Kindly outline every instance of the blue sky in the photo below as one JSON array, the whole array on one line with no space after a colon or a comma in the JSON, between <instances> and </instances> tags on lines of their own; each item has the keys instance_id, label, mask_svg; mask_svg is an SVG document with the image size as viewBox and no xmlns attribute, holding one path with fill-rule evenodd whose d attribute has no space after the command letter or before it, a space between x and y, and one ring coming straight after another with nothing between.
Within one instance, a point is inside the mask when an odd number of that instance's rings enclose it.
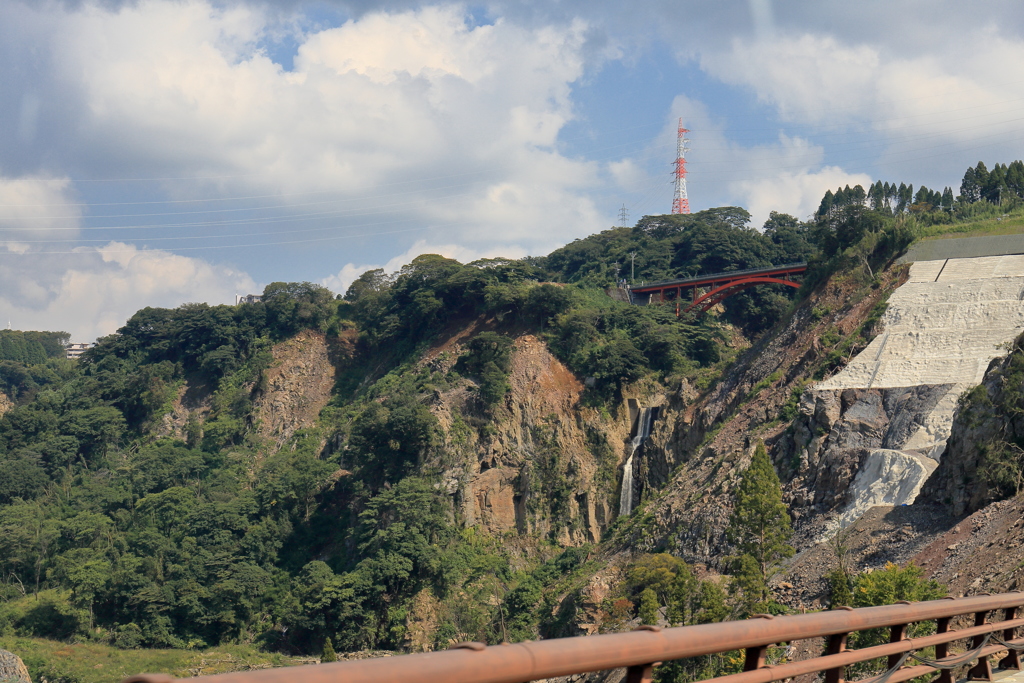
<instances>
[{"instance_id":1,"label":"blue sky","mask_svg":"<svg viewBox=\"0 0 1024 683\"><path fill-rule=\"evenodd\" d=\"M477 3L155 0L7 0L0 4L0 285L0 318L21 329L64 329L83 342L114 331L138 308L200 301L219 304L278 280L318 281L339 293L367 267L398 268L422 252L462 259L538 254L615 224L624 204L631 219L670 211L676 120L691 128L689 196L694 210L727 204L745 206L759 226L773 209L807 218L827 188L880 179L956 189L965 168L982 160L990 165L1024 158L1024 9L1011 1L986 2L984 15L962 3L829 3L800 1L642 2Z\"/></svg>"}]
</instances>

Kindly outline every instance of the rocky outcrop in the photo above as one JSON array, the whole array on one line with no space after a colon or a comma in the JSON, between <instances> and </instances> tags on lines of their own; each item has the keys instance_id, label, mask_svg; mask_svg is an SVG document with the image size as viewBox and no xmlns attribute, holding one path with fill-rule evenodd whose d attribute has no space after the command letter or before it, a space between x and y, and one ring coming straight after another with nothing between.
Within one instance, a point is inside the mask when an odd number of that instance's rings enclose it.
<instances>
[{"instance_id":1,"label":"rocky outcrop","mask_svg":"<svg viewBox=\"0 0 1024 683\"><path fill-rule=\"evenodd\" d=\"M822 521L821 513L834 514L833 526L845 526L876 504L912 504L945 450L951 434L959 395L982 380L988 365L1024 327L1024 255L913 263L906 283L893 292L883 319L884 331L838 373L816 385L802 397L801 414L780 452L798 462L797 475L789 487L795 515ZM965 470L976 466L964 460L956 477L944 474L958 467L952 464L942 468L944 480L955 488L972 479ZM980 505L985 495L973 490L974 502L963 501L961 510ZM946 497L960 501L965 495L952 490Z\"/></svg>"},{"instance_id":2,"label":"rocky outcrop","mask_svg":"<svg viewBox=\"0 0 1024 683\"><path fill-rule=\"evenodd\" d=\"M0 683L31 683L31 679L28 671L22 660L16 655L8 651L0 649Z\"/></svg>"},{"instance_id":3,"label":"rocky outcrop","mask_svg":"<svg viewBox=\"0 0 1024 683\"><path fill-rule=\"evenodd\" d=\"M946 451L936 472L923 489L922 496L947 506L957 516L973 513L994 500L1015 494L1024 482L1024 456L1015 445L1024 442L1024 414L1019 410L1022 395L1021 378L1024 373L1024 353L1021 349L1024 337L1017 339L1011 354L992 362L982 383L971 392L953 423ZM1002 485L997 485L982 473L987 457L1002 463L1002 472L994 473Z\"/></svg>"},{"instance_id":4,"label":"rocky outcrop","mask_svg":"<svg viewBox=\"0 0 1024 683\"><path fill-rule=\"evenodd\" d=\"M618 513L620 483L630 427L625 405L613 416L580 403L585 385L553 355L542 340L531 334L516 337L512 352L508 394L502 403L491 408L489 419L481 416L473 381L463 380L448 390L437 392L431 406L444 435L444 452L449 453L443 476L445 486L455 499L461 520L465 526L480 526L493 535L517 534L546 537L568 546L599 541ZM435 369L451 369L468 334L459 333L424 357Z\"/></svg>"},{"instance_id":5,"label":"rocky outcrop","mask_svg":"<svg viewBox=\"0 0 1024 683\"><path fill-rule=\"evenodd\" d=\"M0 392L0 417L15 407L14 403L4 392Z\"/></svg>"},{"instance_id":6,"label":"rocky outcrop","mask_svg":"<svg viewBox=\"0 0 1024 683\"><path fill-rule=\"evenodd\" d=\"M494 436L481 440L476 471L472 473L465 487L463 512L469 525L478 520L492 531L514 528L520 532L548 535L569 546L598 541L615 516L614 480L598 481L601 468L614 472L622 457L624 436L612 436L597 411L579 405L584 386L569 369L550 353L545 343L533 335L524 335L515 340L509 378L510 392L494 421ZM606 448L595 453L592 443Z\"/></svg>"},{"instance_id":7,"label":"rocky outcrop","mask_svg":"<svg viewBox=\"0 0 1024 683\"><path fill-rule=\"evenodd\" d=\"M187 440L187 433L190 421L200 425L206 420L212 410L212 393L210 388L202 382L186 382L180 386L168 412L163 415L155 431L160 436Z\"/></svg>"},{"instance_id":8,"label":"rocky outcrop","mask_svg":"<svg viewBox=\"0 0 1024 683\"><path fill-rule=\"evenodd\" d=\"M873 505L899 505L912 502L924 481L938 463L927 456L932 450L914 451L905 447L928 421L936 406L949 391L950 385L923 385L915 387L876 389L810 390L802 396L798 415L791 427L776 444L776 459L793 467L795 471L786 488L791 511L799 531L814 536L833 521L845 526Z\"/></svg>"},{"instance_id":9,"label":"rocky outcrop","mask_svg":"<svg viewBox=\"0 0 1024 683\"><path fill-rule=\"evenodd\" d=\"M279 446L289 439L297 430L313 427L321 411L329 402L335 379L335 368L327 342L323 334L312 330L305 330L292 338L276 345L272 349L273 363L265 372L264 387L254 402L254 415L258 425L258 434L275 442Z\"/></svg>"}]
</instances>

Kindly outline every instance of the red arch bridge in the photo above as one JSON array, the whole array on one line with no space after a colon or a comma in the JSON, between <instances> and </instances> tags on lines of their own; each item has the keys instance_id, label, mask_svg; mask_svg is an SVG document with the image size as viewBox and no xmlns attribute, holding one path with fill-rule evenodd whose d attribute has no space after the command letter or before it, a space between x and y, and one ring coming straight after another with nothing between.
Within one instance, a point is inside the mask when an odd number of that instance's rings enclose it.
<instances>
[{"instance_id":1,"label":"red arch bridge","mask_svg":"<svg viewBox=\"0 0 1024 683\"><path fill-rule=\"evenodd\" d=\"M700 314L729 297L751 287L764 284L780 284L796 288L800 287L800 283L793 280L795 276L802 275L807 269L807 263L793 263L763 268L712 274L683 279L669 280L632 286L628 288L631 303L642 305L658 303L675 303L676 315L692 312Z\"/></svg>"},{"instance_id":2,"label":"red arch bridge","mask_svg":"<svg viewBox=\"0 0 1024 683\"><path fill-rule=\"evenodd\" d=\"M521 683L625 667L627 683L651 683L653 668L673 660L741 650L745 652L743 671L710 679L717 683L772 683L804 676L807 681L823 674L824 683L844 683L850 666L875 660L874 671L857 683L897 683L936 673L931 683L952 683L965 673L968 680L992 681L1006 674L992 668L1017 671L1007 683L1019 680L1024 639L1017 635L1024 623L1020 616L1024 593L1016 592L852 609L847 607L821 612L782 616L756 615L747 620L668 628L644 626L632 632L492 645L474 642L460 643L445 651L204 676L188 680L198 683ZM882 644L852 649L847 648L848 635L869 629L882 629L887 637ZM169 683L175 679L165 674L145 674L124 679L123 683ZM930 628L916 629L912 637L908 633L909 625L929 624ZM794 645L800 641L811 641L801 648Z\"/></svg>"}]
</instances>

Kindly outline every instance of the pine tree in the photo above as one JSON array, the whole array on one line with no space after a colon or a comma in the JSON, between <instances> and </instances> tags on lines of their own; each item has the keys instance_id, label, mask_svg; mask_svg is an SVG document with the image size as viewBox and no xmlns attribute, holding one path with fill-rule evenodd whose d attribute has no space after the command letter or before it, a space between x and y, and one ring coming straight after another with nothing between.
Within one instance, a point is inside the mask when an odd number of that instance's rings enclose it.
<instances>
[{"instance_id":1,"label":"pine tree","mask_svg":"<svg viewBox=\"0 0 1024 683\"><path fill-rule=\"evenodd\" d=\"M964 175L960 188L960 198L963 203L972 203L980 199L980 189L974 168L968 167Z\"/></svg>"},{"instance_id":2,"label":"pine tree","mask_svg":"<svg viewBox=\"0 0 1024 683\"><path fill-rule=\"evenodd\" d=\"M792 533L790 518L782 498L781 483L761 441L757 446L750 465L744 473L737 490L735 504L727 532L728 538L736 547L738 553L734 560L734 583L741 591L748 610L767 609L772 602L769 582L776 573L782 560L792 556L795 551L789 543Z\"/></svg>"},{"instance_id":3,"label":"pine tree","mask_svg":"<svg viewBox=\"0 0 1024 683\"><path fill-rule=\"evenodd\" d=\"M337 657L331 638L327 637L324 642L320 663L328 663L337 661Z\"/></svg>"},{"instance_id":4,"label":"pine tree","mask_svg":"<svg viewBox=\"0 0 1024 683\"><path fill-rule=\"evenodd\" d=\"M825 216L829 215L835 202L833 192L829 188L826 192L819 206L816 216Z\"/></svg>"},{"instance_id":5,"label":"pine tree","mask_svg":"<svg viewBox=\"0 0 1024 683\"><path fill-rule=\"evenodd\" d=\"M674 577L672 588L668 600L666 616L671 625L685 625L693 623L699 599L699 582L687 565L684 562Z\"/></svg>"},{"instance_id":6,"label":"pine tree","mask_svg":"<svg viewBox=\"0 0 1024 683\"><path fill-rule=\"evenodd\" d=\"M656 592L651 588L646 588L640 595L639 617L642 624L649 625L656 625L658 620L659 612L659 604Z\"/></svg>"},{"instance_id":7,"label":"pine tree","mask_svg":"<svg viewBox=\"0 0 1024 683\"><path fill-rule=\"evenodd\" d=\"M1020 160L1015 160L1009 166L1007 171L1006 180L1008 189L1019 197L1024 197L1024 163Z\"/></svg>"},{"instance_id":8,"label":"pine tree","mask_svg":"<svg viewBox=\"0 0 1024 683\"><path fill-rule=\"evenodd\" d=\"M954 199L953 194L951 188L947 186L944 190L941 197L941 205L943 209L947 211L951 211L953 207L954 203Z\"/></svg>"},{"instance_id":9,"label":"pine tree","mask_svg":"<svg viewBox=\"0 0 1024 683\"><path fill-rule=\"evenodd\" d=\"M853 602L853 595L850 585L850 577L842 569L837 567L831 570L826 577L829 588L829 609L835 609L842 606L850 606Z\"/></svg>"}]
</instances>

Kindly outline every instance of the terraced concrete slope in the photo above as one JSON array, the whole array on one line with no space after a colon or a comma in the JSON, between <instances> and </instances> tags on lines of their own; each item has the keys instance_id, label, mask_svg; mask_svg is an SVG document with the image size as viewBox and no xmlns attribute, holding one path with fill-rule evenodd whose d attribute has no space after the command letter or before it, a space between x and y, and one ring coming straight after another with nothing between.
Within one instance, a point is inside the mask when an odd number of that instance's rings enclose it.
<instances>
[{"instance_id":1,"label":"terraced concrete slope","mask_svg":"<svg viewBox=\"0 0 1024 683\"><path fill-rule=\"evenodd\" d=\"M1005 348L1024 328L1024 255L1000 256L913 262L908 281L892 294L884 320L884 331L839 373L813 387L812 394L839 393L853 389L890 390L919 387L942 387L943 395L927 412L913 417L915 428L899 443L872 450L860 465L839 521L845 525L874 505L896 505L912 503L928 475L935 469L949 436L958 397L964 391L980 383L991 360L1005 353Z\"/></svg>"}]
</instances>

